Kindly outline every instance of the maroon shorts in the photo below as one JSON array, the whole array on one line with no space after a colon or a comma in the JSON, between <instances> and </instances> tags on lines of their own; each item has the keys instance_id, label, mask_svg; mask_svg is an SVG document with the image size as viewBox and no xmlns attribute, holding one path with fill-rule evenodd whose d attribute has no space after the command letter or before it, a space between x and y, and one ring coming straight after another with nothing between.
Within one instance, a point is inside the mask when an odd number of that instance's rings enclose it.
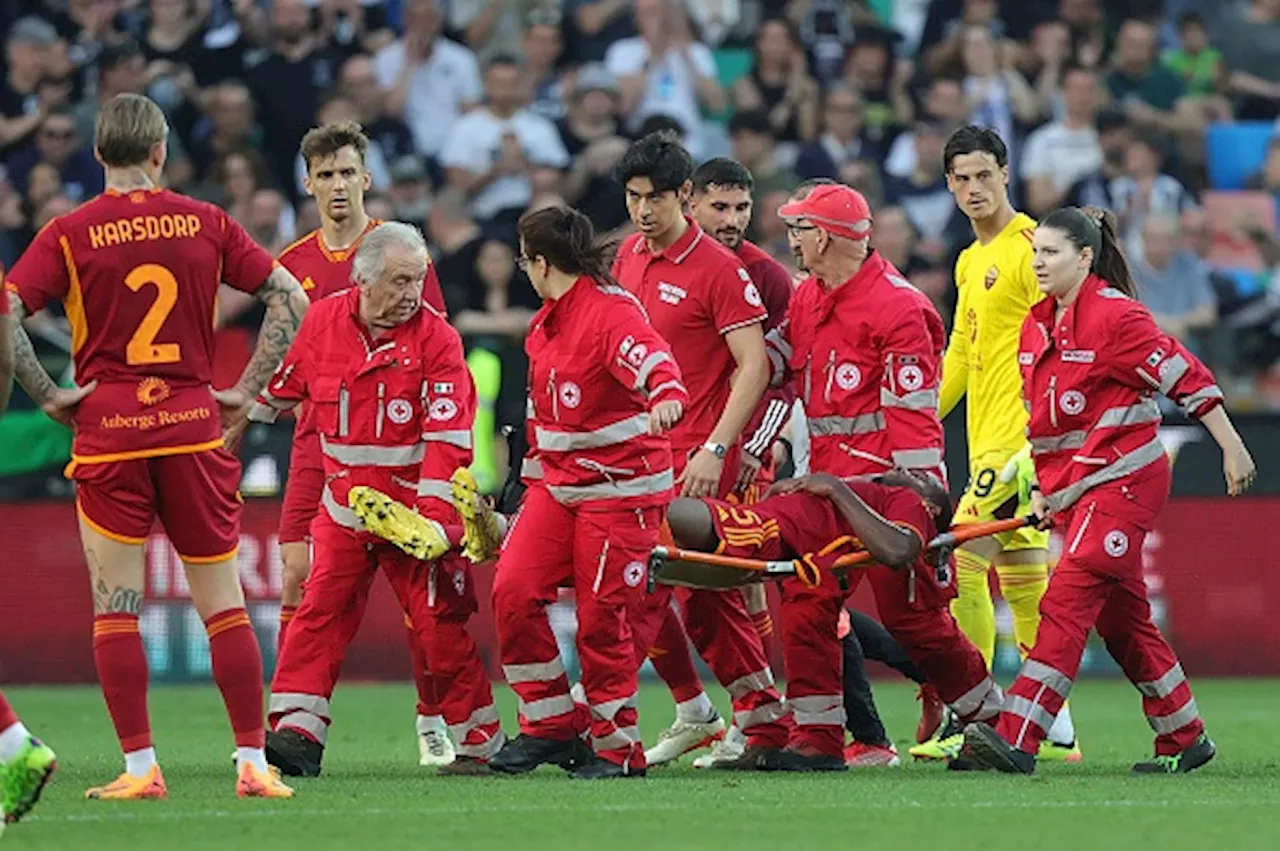
<instances>
[{"instance_id":1,"label":"maroon shorts","mask_svg":"<svg viewBox=\"0 0 1280 851\"><path fill-rule=\"evenodd\" d=\"M239 460L224 448L196 453L78 465L71 474L76 484L78 513L89 527L111 539L128 544L144 544L157 516L177 553L187 562L215 562L234 556L239 544L241 512L243 505L239 490L241 467Z\"/></svg>"},{"instance_id":2,"label":"maroon shorts","mask_svg":"<svg viewBox=\"0 0 1280 851\"><path fill-rule=\"evenodd\" d=\"M279 543L284 544L311 541L311 524L318 512L325 481L322 451L317 433L312 431L295 436L291 452L290 463L282 507L279 531Z\"/></svg>"}]
</instances>

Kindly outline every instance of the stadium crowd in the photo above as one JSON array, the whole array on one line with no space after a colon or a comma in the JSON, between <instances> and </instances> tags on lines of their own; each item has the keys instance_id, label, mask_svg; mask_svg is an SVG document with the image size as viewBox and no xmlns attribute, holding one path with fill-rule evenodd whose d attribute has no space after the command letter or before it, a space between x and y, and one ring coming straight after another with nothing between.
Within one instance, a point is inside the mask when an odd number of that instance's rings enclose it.
<instances>
[{"instance_id":1,"label":"stadium crowd","mask_svg":"<svg viewBox=\"0 0 1280 851\"><path fill-rule=\"evenodd\" d=\"M371 215L416 223L426 232L455 325L466 340L483 395L497 404L493 426L520 420L525 366L521 340L538 301L514 261L514 220L525 210L565 201L585 211L600 232L627 227L621 191L607 176L632 138L661 126L679 129L696 160L729 154L752 169L756 212L748 236L790 267L785 230L773 211L800 179L834 177L863 191L877 211L876 245L951 318L955 296L952 267L969 229L947 192L939 155L946 135L967 121L994 127L1010 142L1012 198L1033 217L1064 203L1096 204L1116 211L1147 302L1165 327L1222 371L1230 405L1244 410L1275 406L1268 369L1277 354L1274 213L1255 202L1217 222L1205 154L1206 127L1231 118L1272 121L1280 110L1280 10L1272 0L1216 4L1187 0L997 2L993 0L790 0L275 0L5 0L0 6L7 60L0 95L0 258L10 267L40 226L103 188L90 148L96 106L119 92L147 93L163 106L172 128L166 182L179 191L220 204L274 254L317 226L316 205L304 193L298 142L316 124L353 118L370 134ZM220 312L218 379L228 384L246 359L260 315L246 300L225 299ZM58 374L68 362L65 321L47 314L38 351ZM1251 198L1280 193L1279 148L1273 147L1249 182ZM1252 259L1247 274L1219 261L1214 242L1233 239ZM496 484L498 463L481 447L482 486Z\"/></svg>"}]
</instances>

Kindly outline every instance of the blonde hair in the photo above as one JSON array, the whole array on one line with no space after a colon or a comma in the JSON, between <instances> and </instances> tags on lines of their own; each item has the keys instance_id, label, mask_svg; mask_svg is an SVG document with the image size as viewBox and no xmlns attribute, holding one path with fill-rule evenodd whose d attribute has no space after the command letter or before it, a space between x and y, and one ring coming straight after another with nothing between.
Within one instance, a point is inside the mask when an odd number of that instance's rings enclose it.
<instances>
[{"instance_id":1,"label":"blonde hair","mask_svg":"<svg viewBox=\"0 0 1280 851\"><path fill-rule=\"evenodd\" d=\"M140 165L147 162L155 145L166 141L169 133L168 123L161 108L146 96L132 94L119 94L102 106L96 119L94 145L105 166L121 168Z\"/></svg>"}]
</instances>

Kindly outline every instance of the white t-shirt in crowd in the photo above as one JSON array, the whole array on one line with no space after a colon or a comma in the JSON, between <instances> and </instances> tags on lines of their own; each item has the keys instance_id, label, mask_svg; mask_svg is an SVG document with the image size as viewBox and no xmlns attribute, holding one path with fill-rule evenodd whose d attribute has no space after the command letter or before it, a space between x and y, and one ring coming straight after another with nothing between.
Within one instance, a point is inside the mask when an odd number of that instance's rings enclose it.
<instances>
[{"instance_id":1,"label":"white t-shirt in crowd","mask_svg":"<svg viewBox=\"0 0 1280 851\"><path fill-rule=\"evenodd\" d=\"M527 110L521 110L506 120L498 118L486 107L473 110L454 121L440 155L440 164L446 168L459 168L478 174L487 173L499 159L504 134L511 132L519 142L530 165L562 169L569 167L570 158L554 125L546 119ZM501 210L526 206L532 199L532 184L528 174L500 176L486 185L473 200L473 213L480 219L491 218Z\"/></svg>"},{"instance_id":2,"label":"white t-shirt in crowd","mask_svg":"<svg viewBox=\"0 0 1280 851\"><path fill-rule=\"evenodd\" d=\"M1047 175L1053 178L1055 188L1060 192L1064 192L1077 182L1102 167L1103 155L1096 130L1092 127L1070 129L1060 122L1054 121L1032 132L1027 139L1022 156L1021 173L1024 180Z\"/></svg>"},{"instance_id":3,"label":"white t-shirt in crowd","mask_svg":"<svg viewBox=\"0 0 1280 851\"><path fill-rule=\"evenodd\" d=\"M432 157L438 156L451 127L460 113L460 104L480 102L484 93L477 59L468 48L442 37L436 37L428 59L413 70L402 118L411 130L418 153ZM403 41L397 41L380 50L373 60L380 87L388 91L394 87L405 64L405 49Z\"/></svg>"},{"instance_id":4,"label":"white t-shirt in crowd","mask_svg":"<svg viewBox=\"0 0 1280 851\"><path fill-rule=\"evenodd\" d=\"M650 47L643 38L633 37L614 42L605 55L605 66L618 78L646 73L645 89L628 119L629 130L636 131L651 115L665 115L676 119L686 131L686 141L696 160L703 146L704 131L696 87L697 78L716 78L717 71L712 51L704 43L694 42L688 49L688 62L678 49L669 49L660 60L650 63Z\"/></svg>"}]
</instances>

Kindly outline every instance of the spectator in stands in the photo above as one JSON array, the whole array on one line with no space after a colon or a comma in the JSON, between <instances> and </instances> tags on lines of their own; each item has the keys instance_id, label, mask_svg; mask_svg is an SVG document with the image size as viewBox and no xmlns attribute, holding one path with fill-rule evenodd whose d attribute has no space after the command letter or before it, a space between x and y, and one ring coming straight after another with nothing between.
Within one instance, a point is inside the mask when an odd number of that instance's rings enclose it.
<instances>
[{"instance_id":1,"label":"spectator in stands","mask_svg":"<svg viewBox=\"0 0 1280 851\"><path fill-rule=\"evenodd\" d=\"M568 75L559 67L564 50L564 41L562 36L560 14L558 10L551 12L538 10L528 16L523 38L523 51L524 69L533 91L529 109L550 121L557 122L564 118L566 112L569 89Z\"/></svg>"},{"instance_id":2,"label":"spectator in stands","mask_svg":"<svg viewBox=\"0 0 1280 851\"><path fill-rule=\"evenodd\" d=\"M54 166L47 163L40 163L31 169L27 177L24 193L27 207L33 211L38 209L53 197L63 193L62 180L58 169Z\"/></svg>"},{"instance_id":3,"label":"spectator in stands","mask_svg":"<svg viewBox=\"0 0 1280 851\"><path fill-rule=\"evenodd\" d=\"M516 256L511 244L495 239L489 239L481 242L475 263L475 277L482 286L469 288L466 307L454 317L453 324L465 341L488 348L506 359L508 355L515 355L511 347L521 345L528 330L529 323L536 309L532 287L522 273L517 277Z\"/></svg>"},{"instance_id":4,"label":"spectator in stands","mask_svg":"<svg viewBox=\"0 0 1280 851\"><path fill-rule=\"evenodd\" d=\"M249 202L256 191L270 183L264 159L258 151L250 149L229 152L220 156L212 170L213 185L196 194L204 197L213 197L229 212L232 218L243 225L247 222Z\"/></svg>"},{"instance_id":5,"label":"spectator in stands","mask_svg":"<svg viewBox=\"0 0 1280 851\"><path fill-rule=\"evenodd\" d=\"M1073 59L1076 63L1089 68L1101 69L1107 53L1109 35L1102 0L1058 0L1058 18L1066 23L1071 30L1074 49Z\"/></svg>"},{"instance_id":6,"label":"spectator in stands","mask_svg":"<svg viewBox=\"0 0 1280 851\"><path fill-rule=\"evenodd\" d=\"M45 75L49 57L58 39L57 32L48 22L36 17L27 17L18 21L7 35L5 44L7 73L0 87L0 157L6 156L30 142L49 105L41 100L37 91Z\"/></svg>"},{"instance_id":7,"label":"spectator in stands","mask_svg":"<svg viewBox=\"0 0 1280 851\"><path fill-rule=\"evenodd\" d=\"M388 197L377 194L372 194L366 197L365 209L370 218L382 221L390 221L395 218L394 205Z\"/></svg>"},{"instance_id":8,"label":"spectator in stands","mask_svg":"<svg viewBox=\"0 0 1280 851\"><path fill-rule=\"evenodd\" d=\"M449 0L447 7L448 12L447 27L450 32L456 33L460 41L475 53L479 62L486 65L493 57L517 55L521 46L521 37L525 7L529 4L507 0Z\"/></svg>"},{"instance_id":9,"label":"spectator in stands","mask_svg":"<svg viewBox=\"0 0 1280 851\"><path fill-rule=\"evenodd\" d=\"M822 133L818 138L802 147L797 157L794 171L802 179L825 178L847 182L843 174L847 166L855 162L877 163L881 156L881 149L869 140L863 131L863 101L857 89L842 83L834 83L827 88L822 111Z\"/></svg>"},{"instance_id":10,"label":"spectator in stands","mask_svg":"<svg viewBox=\"0 0 1280 851\"><path fill-rule=\"evenodd\" d=\"M120 39L127 25L120 2L103 2L99 0L68 0L62 8L50 15L50 19L62 40L66 43L68 59L79 69L84 69L95 61L103 45Z\"/></svg>"},{"instance_id":11,"label":"spectator in stands","mask_svg":"<svg viewBox=\"0 0 1280 851\"><path fill-rule=\"evenodd\" d=\"M371 143L371 149L376 148L386 162L390 163L402 157L416 153L413 136L407 124L398 116L389 115L386 110L386 95L379 87L372 59L365 55L356 55L345 61L340 69L339 82L341 91L355 106L359 114L358 119Z\"/></svg>"},{"instance_id":12,"label":"spectator in stands","mask_svg":"<svg viewBox=\"0 0 1280 851\"><path fill-rule=\"evenodd\" d=\"M1198 334L1211 328L1217 320L1216 298L1204 263L1192 252L1179 249L1179 218L1165 214L1154 214L1144 219L1142 233L1145 250L1143 259L1132 265L1140 300L1150 311L1160 329L1195 350L1204 350Z\"/></svg>"},{"instance_id":13,"label":"spectator in stands","mask_svg":"<svg viewBox=\"0 0 1280 851\"><path fill-rule=\"evenodd\" d=\"M32 221L32 232L37 232L43 228L54 218L65 215L71 212L78 206L77 202L63 195L59 194L45 202L36 212Z\"/></svg>"},{"instance_id":14,"label":"spectator in stands","mask_svg":"<svg viewBox=\"0 0 1280 851\"><path fill-rule=\"evenodd\" d=\"M1246 11L1221 25L1217 41L1222 51L1227 72L1227 91L1235 100L1235 116L1242 120L1274 120L1280 113L1280 2L1276 0L1252 0Z\"/></svg>"},{"instance_id":15,"label":"spectator in stands","mask_svg":"<svg viewBox=\"0 0 1280 851\"><path fill-rule=\"evenodd\" d=\"M1007 53L1002 56L988 28L976 25L965 25L962 37L962 58L965 96L969 107L969 123L995 129L1009 148L1010 162L1017 162L1019 128L1035 124L1041 118L1041 103L1035 92L1027 82L1012 66L1012 59Z\"/></svg>"},{"instance_id":16,"label":"spectator in stands","mask_svg":"<svg viewBox=\"0 0 1280 851\"><path fill-rule=\"evenodd\" d=\"M881 150L887 150L895 135L905 127L910 126L914 116L914 106L909 95L907 85L913 70L909 60L895 61L893 47L899 38L895 32L876 27L861 27L844 66L844 82L860 91L863 103L863 133Z\"/></svg>"},{"instance_id":17,"label":"spectator in stands","mask_svg":"<svg viewBox=\"0 0 1280 851\"><path fill-rule=\"evenodd\" d=\"M431 205L431 185L428 174L420 158L415 155L407 155L392 163L390 170L391 184L387 199L392 207L390 218L400 221L422 226Z\"/></svg>"},{"instance_id":18,"label":"spectator in stands","mask_svg":"<svg viewBox=\"0 0 1280 851\"><path fill-rule=\"evenodd\" d=\"M1096 71L1073 65L1064 73L1062 90L1064 109L1060 118L1042 126L1030 134L1025 143L1020 167L1025 193L1026 211L1037 218L1060 206L1071 187L1077 182L1100 169L1103 164L1103 153L1095 126L1101 94Z\"/></svg>"},{"instance_id":19,"label":"spectator in stands","mask_svg":"<svg viewBox=\"0 0 1280 851\"><path fill-rule=\"evenodd\" d=\"M924 50L923 66L929 74L946 74L959 73L962 68L963 37L966 26L971 25L986 29L999 46L998 50L1005 50L1007 28L999 12L999 4L994 0L965 0L951 3L945 1L930 3L929 18L923 35L924 41L921 46Z\"/></svg>"},{"instance_id":20,"label":"spectator in stands","mask_svg":"<svg viewBox=\"0 0 1280 851\"><path fill-rule=\"evenodd\" d=\"M319 5L319 37L334 54L342 57L368 53L373 53L391 43L395 36L389 25L385 0L322 0Z\"/></svg>"},{"instance_id":21,"label":"spectator in stands","mask_svg":"<svg viewBox=\"0 0 1280 851\"><path fill-rule=\"evenodd\" d=\"M787 14L796 25L802 42L812 60L813 71L818 80L824 87L841 76L844 71L844 63L855 34L852 10L843 0L802 0L787 5Z\"/></svg>"},{"instance_id":22,"label":"spectator in stands","mask_svg":"<svg viewBox=\"0 0 1280 851\"><path fill-rule=\"evenodd\" d=\"M621 111L630 128L637 131L646 119L656 114L674 118L683 128L686 145L697 160L707 150L701 111L717 114L725 110L727 99L719 83L713 54L707 46L694 38L687 13L677 0L634 0L634 21L640 35L610 45L604 62L618 80L621 96Z\"/></svg>"},{"instance_id":23,"label":"spectator in stands","mask_svg":"<svg viewBox=\"0 0 1280 851\"><path fill-rule=\"evenodd\" d=\"M604 61L611 44L636 36L637 31L631 12L632 0L565 0L565 10L571 14L577 37L574 58L581 63Z\"/></svg>"},{"instance_id":24,"label":"spectator in stands","mask_svg":"<svg viewBox=\"0 0 1280 851\"><path fill-rule=\"evenodd\" d=\"M1266 156L1260 169L1249 177L1245 183L1245 188L1270 192L1280 198L1280 137L1273 137L1268 144Z\"/></svg>"},{"instance_id":25,"label":"spectator in stands","mask_svg":"<svg viewBox=\"0 0 1280 851\"><path fill-rule=\"evenodd\" d=\"M875 211L875 225L872 237L872 246L913 284L930 298L946 321L954 312L952 274L946 258L941 261L927 257L916 250L917 234L906 211L901 207L891 206ZM954 201L951 208L956 209Z\"/></svg>"},{"instance_id":26,"label":"spectator in stands","mask_svg":"<svg viewBox=\"0 0 1280 851\"><path fill-rule=\"evenodd\" d=\"M0 165L0 262L7 268L11 267L32 236L27 224L27 218L23 210L24 199L12 186L8 180L3 165Z\"/></svg>"},{"instance_id":27,"label":"spectator in stands","mask_svg":"<svg viewBox=\"0 0 1280 851\"><path fill-rule=\"evenodd\" d=\"M1177 26L1179 43L1177 47L1166 51L1161 58L1162 65L1181 80L1188 94L1203 96L1216 93L1219 89L1219 83L1223 70L1223 53L1210 43L1207 29L1201 16L1195 12L1185 12L1178 17Z\"/></svg>"},{"instance_id":28,"label":"spectator in stands","mask_svg":"<svg viewBox=\"0 0 1280 851\"><path fill-rule=\"evenodd\" d=\"M388 93L386 107L389 114L400 117L409 125L414 137L418 153L433 161L437 158L457 117L481 100L483 91L477 59L470 50L440 35L440 14L436 0L407 0L404 7L405 32L402 38L380 50L373 61L380 86Z\"/></svg>"},{"instance_id":29,"label":"spectator in stands","mask_svg":"<svg viewBox=\"0 0 1280 851\"><path fill-rule=\"evenodd\" d=\"M216 85L208 96L206 114L193 128L189 146L191 161L197 175L207 179L210 169L218 158L233 151L260 148L264 137L262 129L255 121L255 104L249 88L240 82L228 81Z\"/></svg>"},{"instance_id":30,"label":"spectator in stands","mask_svg":"<svg viewBox=\"0 0 1280 851\"><path fill-rule=\"evenodd\" d=\"M456 188L448 186L434 196L427 218L427 230L433 262L439 276L446 305L450 316L456 316L466 308L473 291L483 292L484 288L476 273L480 249L484 241L483 232L471 215L465 194Z\"/></svg>"},{"instance_id":31,"label":"spectator in stands","mask_svg":"<svg viewBox=\"0 0 1280 851\"><path fill-rule=\"evenodd\" d=\"M1112 209L1118 217L1121 236L1125 242L1127 255L1132 263L1143 258L1142 228L1145 219L1151 216L1177 217L1187 208L1195 205L1195 200L1179 180L1163 171L1164 157L1161 140L1148 132L1138 132L1126 147L1124 173L1110 182L1108 189Z\"/></svg>"},{"instance_id":32,"label":"spectator in stands","mask_svg":"<svg viewBox=\"0 0 1280 851\"><path fill-rule=\"evenodd\" d=\"M740 0L686 0L690 15L698 30L704 43L711 47L739 47L751 43L754 33L758 30L760 5Z\"/></svg>"},{"instance_id":33,"label":"spectator in stands","mask_svg":"<svg viewBox=\"0 0 1280 851\"><path fill-rule=\"evenodd\" d=\"M567 115L558 125L559 133L572 162L563 184L565 198L591 219L597 232L606 233L628 222L623 188L611 177L612 170L630 145L624 136L618 115L619 95L616 79L601 63L583 65L577 73Z\"/></svg>"},{"instance_id":34,"label":"spectator in stands","mask_svg":"<svg viewBox=\"0 0 1280 851\"><path fill-rule=\"evenodd\" d=\"M785 18L774 18L762 23L754 43L752 64L748 74L735 82L731 92L735 110L742 111L760 109L766 111L779 142L799 143L814 140L819 130L821 91L808 70L806 57L793 24Z\"/></svg>"},{"instance_id":35,"label":"spectator in stands","mask_svg":"<svg viewBox=\"0 0 1280 851\"><path fill-rule=\"evenodd\" d=\"M729 122L728 131L731 138L733 157L748 168L754 180L752 218L747 231L747 238L753 240L759 238L762 219L776 215L776 208L765 208L763 198L767 195L778 192L789 194L801 181L790 169L780 168L777 158L773 126L763 109L736 113Z\"/></svg>"},{"instance_id":36,"label":"spectator in stands","mask_svg":"<svg viewBox=\"0 0 1280 851\"><path fill-rule=\"evenodd\" d=\"M279 191L269 188L261 188L254 192L249 201L245 218L245 228L253 238L271 254L276 255L293 242L295 236L296 216L284 197Z\"/></svg>"},{"instance_id":37,"label":"spectator in stands","mask_svg":"<svg viewBox=\"0 0 1280 851\"><path fill-rule=\"evenodd\" d=\"M8 161L10 179L19 192L25 193L28 179L32 169L41 164L47 164L57 170L62 184L62 194L77 202L85 201L101 193L104 186L103 170L96 160L89 147L78 139L72 110L64 106L51 110L40 125L33 145L11 156Z\"/></svg>"},{"instance_id":38,"label":"spectator in stands","mask_svg":"<svg viewBox=\"0 0 1280 851\"><path fill-rule=\"evenodd\" d=\"M262 123L264 134L262 149L275 175L283 178L291 173L302 137L311 128L324 95L337 81L338 58L311 28L310 11L304 0L273 0L271 7L272 43L270 55L248 72L248 83L257 105L257 119Z\"/></svg>"},{"instance_id":39,"label":"spectator in stands","mask_svg":"<svg viewBox=\"0 0 1280 851\"><path fill-rule=\"evenodd\" d=\"M1121 26L1113 59L1114 67L1105 80L1112 97L1129 119L1140 128L1165 133L1184 133L1198 131L1201 127L1200 115L1193 102L1185 98L1185 86L1180 79L1157 61L1158 36L1154 25L1138 19L1128 19Z\"/></svg>"},{"instance_id":40,"label":"spectator in stands","mask_svg":"<svg viewBox=\"0 0 1280 851\"><path fill-rule=\"evenodd\" d=\"M928 79L920 98L920 117L941 127L946 136L968 121L969 110L961 80L956 77L941 76ZM884 164L886 175L905 178L911 175L916 169L916 149L913 130L899 134L894 140Z\"/></svg>"},{"instance_id":41,"label":"spectator in stands","mask_svg":"<svg viewBox=\"0 0 1280 851\"><path fill-rule=\"evenodd\" d=\"M1064 203L1073 206L1094 206L1107 209L1113 208L1110 190L1112 181L1123 175L1128 145L1132 138L1132 129L1124 115L1114 110L1105 110L1099 113L1095 121L1095 128L1102 157L1101 166L1092 173L1077 181L1067 192Z\"/></svg>"},{"instance_id":42,"label":"spectator in stands","mask_svg":"<svg viewBox=\"0 0 1280 851\"><path fill-rule=\"evenodd\" d=\"M1016 47L1011 48L1019 58L1016 62L1016 67L1025 78L1034 82L1034 89L1039 100L1042 115L1061 118L1063 110L1061 87L1065 73L1071 65L1071 29L1061 20L1050 19L1037 23L1032 30L1030 43L1027 49Z\"/></svg>"},{"instance_id":43,"label":"spectator in stands","mask_svg":"<svg viewBox=\"0 0 1280 851\"><path fill-rule=\"evenodd\" d=\"M928 122L918 122L913 135L916 146L916 168L908 178L887 178L884 187L886 203L902 208L918 236L915 250L933 263L946 263L950 244L964 240L970 226L958 208L947 186L943 165L943 149L947 138L939 126Z\"/></svg>"},{"instance_id":44,"label":"spectator in stands","mask_svg":"<svg viewBox=\"0 0 1280 851\"><path fill-rule=\"evenodd\" d=\"M180 104L175 99L194 99L198 94L198 81L196 70L206 66L208 57L203 42L205 18L199 14L197 5L186 0L148 0L147 6L149 13L146 28L141 39L141 51L147 63L145 74L149 87L149 94L169 113Z\"/></svg>"},{"instance_id":45,"label":"spectator in stands","mask_svg":"<svg viewBox=\"0 0 1280 851\"><path fill-rule=\"evenodd\" d=\"M520 66L512 56L498 56L491 61L485 72L485 104L457 119L450 131L439 159L449 184L462 190L470 199L475 216L482 222L501 220L513 225L532 199L535 183L542 187L558 182L558 172L569 167L569 156L554 125L526 108L527 89L522 83ZM551 171L550 179L535 173Z\"/></svg>"}]
</instances>

